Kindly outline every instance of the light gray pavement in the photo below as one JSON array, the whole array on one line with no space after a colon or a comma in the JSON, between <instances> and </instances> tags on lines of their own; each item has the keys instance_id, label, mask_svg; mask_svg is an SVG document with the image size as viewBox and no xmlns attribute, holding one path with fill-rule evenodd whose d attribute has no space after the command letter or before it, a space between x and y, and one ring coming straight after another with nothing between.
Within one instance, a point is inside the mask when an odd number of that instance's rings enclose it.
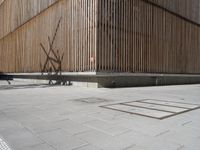
<instances>
[{"instance_id":1,"label":"light gray pavement","mask_svg":"<svg viewBox=\"0 0 200 150\"><path fill-rule=\"evenodd\" d=\"M200 150L200 109L192 111L162 120L154 119L107 109L98 106L122 102L126 102L145 99L161 99L191 103L200 104L200 85L164 86L166 87L148 87L109 89L84 88L76 87L67 87L59 86L51 87L44 85L31 85L31 82L11 82L15 85L8 86L6 82L0 80L0 139L3 139L10 146L12 150ZM80 99L85 98L84 101Z\"/></svg>"}]
</instances>

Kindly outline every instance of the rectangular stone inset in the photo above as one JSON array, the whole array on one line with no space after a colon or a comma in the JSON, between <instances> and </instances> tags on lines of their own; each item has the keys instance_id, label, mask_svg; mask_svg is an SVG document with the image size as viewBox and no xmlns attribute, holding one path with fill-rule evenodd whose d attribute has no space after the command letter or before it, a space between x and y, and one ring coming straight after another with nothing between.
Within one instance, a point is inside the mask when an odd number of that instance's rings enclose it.
<instances>
[{"instance_id":1,"label":"rectangular stone inset","mask_svg":"<svg viewBox=\"0 0 200 150\"><path fill-rule=\"evenodd\" d=\"M162 100L156 100L150 99L148 100L149 99L140 101L141 102L152 104L163 105L165 106L176 107L188 109L193 109L200 106L198 106L198 105L186 103L177 102Z\"/></svg>"},{"instance_id":2,"label":"rectangular stone inset","mask_svg":"<svg viewBox=\"0 0 200 150\"><path fill-rule=\"evenodd\" d=\"M199 109L200 108L200 104L194 104L179 102L174 101L158 100L151 99L147 99L145 100L135 101L120 103L103 106L101 106L101 107L114 110L132 114L134 114L149 117L159 119L163 119L177 115L183 113L197 109Z\"/></svg>"},{"instance_id":3,"label":"rectangular stone inset","mask_svg":"<svg viewBox=\"0 0 200 150\"><path fill-rule=\"evenodd\" d=\"M149 104L150 103L135 102L129 102L127 103L126 104L139 107L143 107L145 108L157 110L169 112L173 113L177 113L182 112L188 110L184 108L173 107L161 105Z\"/></svg>"},{"instance_id":4,"label":"rectangular stone inset","mask_svg":"<svg viewBox=\"0 0 200 150\"><path fill-rule=\"evenodd\" d=\"M121 104L118 104L114 105L105 106L103 107L107 108L120 111L132 114L136 114L138 115L145 116L153 118L159 118L157 119L161 118L160 119L167 116L172 115L173 113L161 111L155 110L153 110L142 108L131 106L129 106Z\"/></svg>"}]
</instances>

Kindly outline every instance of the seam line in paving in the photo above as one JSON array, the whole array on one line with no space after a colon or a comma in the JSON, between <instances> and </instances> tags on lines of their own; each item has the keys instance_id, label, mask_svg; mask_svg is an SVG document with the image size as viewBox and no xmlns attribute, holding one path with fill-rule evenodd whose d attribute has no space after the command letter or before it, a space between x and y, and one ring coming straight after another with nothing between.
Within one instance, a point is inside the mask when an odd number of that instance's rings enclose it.
<instances>
[{"instance_id":1,"label":"seam line in paving","mask_svg":"<svg viewBox=\"0 0 200 150\"><path fill-rule=\"evenodd\" d=\"M155 105L166 106L177 108L187 109L191 109L191 108L179 106L175 106L166 104L160 104L148 102L142 101L138 101L136 102L143 103L151 104Z\"/></svg>"},{"instance_id":2,"label":"seam line in paving","mask_svg":"<svg viewBox=\"0 0 200 150\"><path fill-rule=\"evenodd\" d=\"M182 124L182 126L184 126L188 124L192 123L192 121L189 121Z\"/></svg>"},{"instance_id":3,"label":"seam line in paving","mask_svg":"<svg viewBox=\"0 0 200 150\"><path fill-rule=\"evenodd\" d=\"M167 131L164 131L154 136L157 137L158 137L167 133L171 131L169 130L165 130Z\"/></svg>"},{"instance_id":4,"label":"seam line in paving","mask_svg":"<svg viewBox=\"0 0 200 150\"><path fill-rule=\"evenodd\" d=\"M142 99L144 100L139 100L134 102L148 103L151 103L161 105L168 105L172 107L178 107L188 109L192 109L195 107L196 107L200 106L200 104L185 103L180 102L180 103L176 101L175 102L173 101L162 100L152 99ZM188 105L188 107L186 106L177 106L176 104ZM156 103L159 102L164 102L164 104L160 103ZM165 102L168 103L172 103L170 104L165 104ZM194 107L192 108L189 106L193 106ZM147 102L150 101L152 102Z\"/></svg>"},{"instance_id":5,"label":"seam line in paving","mask_svg":"<svg viewBox=\"0 0 200 150\"><path fill-rule=\"evenodd\" d=\"M179 104L184 104L194 106L199 106L200 104L194 104L182 102L172 101L165 100L151 99L143 99L145 100L140 100L140 101L153 100L154 101L167 102Z\"/></svg>"},{"instance_id":6,"label":"seam line in paving","mask_svg":"<svg viewBox=\"0 0 200 150\"><path fill-rule=\"evenodd\" d=\"M158 109L145 107L142 106L138 106L126 103L121 103L121 105L123 105L133 107L143 108L146 109L158 111L172 113L177 113L175 112L169 111Z\"/></svg>"},{"instance_id":7,"label":"seam line in paving","mask_svg":"<svg viewBox=\"0 0 200 150\"><path fill-rule=\"evenodd\" d=\"M162 119L165 119L175 116L186 113L187 112L188 112L199 109L200 107L199 105L199 107L191 109L188 109L188 110L176 113L173 114L168 116L163 117Z\"/></svg>"}]
</instances>

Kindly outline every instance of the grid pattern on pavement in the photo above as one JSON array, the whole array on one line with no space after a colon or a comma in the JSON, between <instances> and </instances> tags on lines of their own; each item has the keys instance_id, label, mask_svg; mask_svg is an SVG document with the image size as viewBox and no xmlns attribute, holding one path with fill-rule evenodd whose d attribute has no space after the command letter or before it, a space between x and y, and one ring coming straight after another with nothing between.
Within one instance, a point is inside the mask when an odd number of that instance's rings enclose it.
<instances>
[{"instance_id":1,"label":"grid pattern on pavement","mask_svg":"<svg viewBox=\"0 0 200 150\"><path fill-rule=\"evenodd\" d=\"M142 100L134 101L119 103L102 106L101 107L109 109L123 112L127 113L134 114L147 117L158 119L164 119L190 111L195 110L200 108L200 105L196 104L179 102L175 101L160 100L154 99L146 99Z\"/></svg>"}]
</instances>

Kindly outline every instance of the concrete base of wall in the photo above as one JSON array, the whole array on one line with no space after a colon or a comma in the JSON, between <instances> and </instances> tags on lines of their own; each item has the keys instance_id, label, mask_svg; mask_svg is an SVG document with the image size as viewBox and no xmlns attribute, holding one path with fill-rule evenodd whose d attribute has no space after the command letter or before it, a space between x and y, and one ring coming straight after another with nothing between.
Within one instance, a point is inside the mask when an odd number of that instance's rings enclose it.
<instances>
[{"instance_id":1,"label":"concrete base of wall","mask_svg":"<svg viewBox=\"0 0 200 150\"><path fill-rule=\"evenodd\" d=\"M70 74L64 73L64 74L60 76L56 75L50 75L30 74L10 74L5 76L10 78L27 79L48 80L54 80L67 82L66 81L74 82L74 85L78 86L85 85L83 86L88 85L85 87L99 87L97 88L105 87L110 88L121 87L125 87L146 86L153 86L170 85L191 84L200 84L200 75L184 74L154 74L140 73L142 74L136 73L102 73L74 74Z\"/></svg>"},{"instance_id":2,"label":"concrete base of wall","mask_svg":"<svg viewBox=\"0 0 200 150\"><path fill-rule=\"evenodd\" d=\"M95 83L89 82L72 82L72 86L78 87L82 87L93 88L99 88L99 84L94 82Z\"/></svg>"},{"instance_id":3,"label":"concrete base of wall","mask_svg":"<svg viewBox=\"0 0 200 150\"><path fill-rule=\"evenodd\" d=\"M105 78L98 83L98 87L129 87L146 86L157 86L168 85L172 85L191 84L200 84L200 75L185 75L159 74L131 74L129 75L122 75L110 76L107 78Z\"/></svg>"}]
</instances>

